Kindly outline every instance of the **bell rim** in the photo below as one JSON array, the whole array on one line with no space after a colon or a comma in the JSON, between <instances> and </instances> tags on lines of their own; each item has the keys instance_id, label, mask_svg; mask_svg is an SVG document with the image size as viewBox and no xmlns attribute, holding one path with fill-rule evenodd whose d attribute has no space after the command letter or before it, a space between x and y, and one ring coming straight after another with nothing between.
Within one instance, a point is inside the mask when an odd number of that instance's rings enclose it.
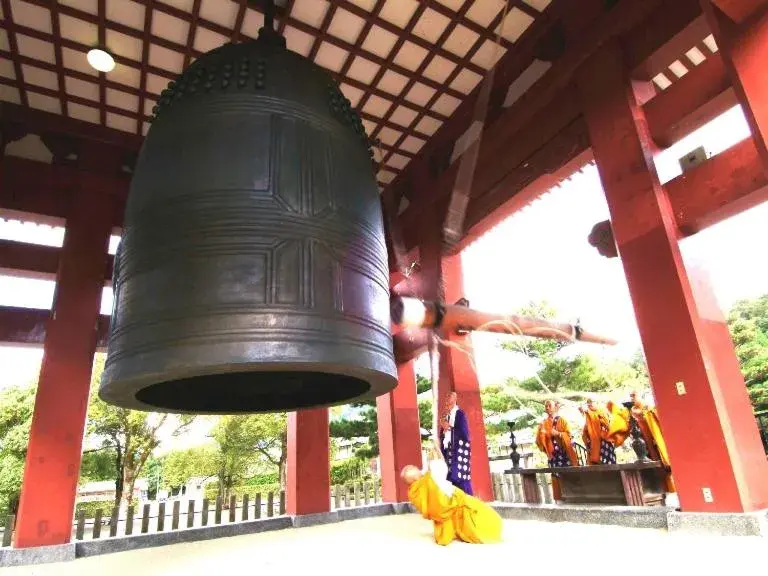
<instances>
[{"instance_id":1,"label":"bell rim","mask_svg":"<svg viewBox=\"0 0 768 576\"><path fill-rule=\"evenodd\" d=\"M312 403L311 408L329 407L372 400L393 390L397 385L397 377L391 373L367 367L344 364L331 364L319 362L299 362L270 364L256 361L225 366L205 366L174 372L174 378L159 379L152 375L145 375L112 380L101 385L98 392L99 398L108 404L122 408L146 412L177 414L221 415L238 415L291 412L297 409L307 409L311 406L287 409L243 410L187 410L157 406L143 402L136 397L139 392L159 383L191 379L204 376L218 376L241 373L266 373L293 372L312 373L351 378L366 382L369 386L367 391L349 398L320 403Z\"/></svg>"}]
</instances>

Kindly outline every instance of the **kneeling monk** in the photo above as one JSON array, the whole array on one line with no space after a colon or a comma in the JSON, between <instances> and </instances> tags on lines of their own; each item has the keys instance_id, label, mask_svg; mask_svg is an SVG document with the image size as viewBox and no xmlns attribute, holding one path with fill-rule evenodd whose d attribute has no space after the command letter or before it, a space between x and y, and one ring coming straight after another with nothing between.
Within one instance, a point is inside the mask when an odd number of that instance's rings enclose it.
<instances>
[{"instance_id":1,"label":"kneeling monk","mask_svg":"<svg viewBox=\"0 0 768 576\"><path fill-rule=\"evenodd\" d=\"M474 497L466 494L447 480L447 465L436 451L432 451L427 468L424 473L412 465L404 467L400 475L409 487L408 495L410 501L423 517L433 521L435 541L441 545L447 545L456 539L469 543L492 543L500 541L503 523L501 517L489 505Z\"/></svg>"}]
</instances>

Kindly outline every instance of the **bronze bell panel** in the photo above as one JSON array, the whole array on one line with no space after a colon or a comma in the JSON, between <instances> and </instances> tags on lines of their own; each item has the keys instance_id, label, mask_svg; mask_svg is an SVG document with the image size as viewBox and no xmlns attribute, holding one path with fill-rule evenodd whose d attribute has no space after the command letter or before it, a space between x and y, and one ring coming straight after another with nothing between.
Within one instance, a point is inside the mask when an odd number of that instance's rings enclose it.
<instances>
[{"instance_id":1,"label":"bronze bell panel","mask_svg":"<svg viewBox=\"0 0 768 576\"><path fill-rule=\"evenodd\" d=\"M337 404L379 396L397 385L390 330L388 269L380 202L367 139L361 122L327 72L301 56L284 49L284 40L269 32L256 41L225 45L197 59L163 94L137 162L126 208L122 240L115 261L114 302L108 354L99 394L107 402L128 408L165 412L222 414L282 411Z\"/></svg>"}]
</instances>

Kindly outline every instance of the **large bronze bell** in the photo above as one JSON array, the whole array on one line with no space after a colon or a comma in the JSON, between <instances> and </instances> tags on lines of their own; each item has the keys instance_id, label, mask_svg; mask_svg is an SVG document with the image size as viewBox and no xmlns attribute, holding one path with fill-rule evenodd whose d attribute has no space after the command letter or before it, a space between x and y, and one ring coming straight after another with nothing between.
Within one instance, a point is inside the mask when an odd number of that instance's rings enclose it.
<instances>
[{"instance_id":1,"label":"large bronze bell","mask_svg":"<svg viewBox=\"0 0 768 576\"><path fill-rule=\"evenodd\" d=\"M211 414L269 412L338 404L384 394L397 384L390 332L388 270L381 210L367 137L362 124L328 73L303 57L285 49L285 40L266 25L258 40L223 46L202 56L165 89L156 110L156 118L139 155L127 202L122 241L115 261L113 314L107 359L99 395L110 404L141 410Z\"/></svg>"}]
</instances>

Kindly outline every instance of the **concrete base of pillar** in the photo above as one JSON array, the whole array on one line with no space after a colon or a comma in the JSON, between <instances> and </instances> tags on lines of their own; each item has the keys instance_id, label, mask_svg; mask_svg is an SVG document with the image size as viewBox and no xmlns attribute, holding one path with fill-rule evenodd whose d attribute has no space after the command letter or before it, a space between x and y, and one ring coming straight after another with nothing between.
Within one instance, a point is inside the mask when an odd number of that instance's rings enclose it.
<instances>
[{"instance_id":1,"label":"concrete base of pillar","mask_svg":"<svg viewBox=\"0 0 768 576\"><path fill-rule=\"evenodd\" d=\"M505 520L527 520L549 522L565 522L610 525L626 527L656 529L665 529L671 534L703 534L729 536L768 536L768 511L749 513L685 513L670 507L593 506L585 505L544 504L538 505L516 503L494 503L493 506Z\"/></svg>"},{"instance_id":2,"label":"concrete base of pillar","mask_svg":"<svg viewBox=\"0 0 768 576\"><path fill-rule=\"evenodd\" d=\"M763 511L751 513L697 513L672 511L668 515L668 531L672 533L701 534L731 536L759 536L768 537L768 511Z\"/></svg>"},{"instance_id":3,"label":"concrete base of pillar","mask_svg":"<svg viewBox=\"0 0 768 576\"><path fill-rule=\"evenodd\" d=\"M11 548L0 548L0 567L20 566L62 562L75 560L76 556L76 547L75 543L58 545L17 549Z\"/></svg>"},{"instance_id":4,"label":"concrete base of pillar","mask_svg":"<svg viewBox=\"0 0 768 576\"><path fill-rule=\"evenodd\" d=\"M661 529L667 528L667 516L670 510L665 507L593 506L582 505L544 504L539 505L510 503L496 503L491 504L504 519L513 520L527 520L549 522L561 522L608 525L638 528Z\"/></svg>"}]
</instances>

